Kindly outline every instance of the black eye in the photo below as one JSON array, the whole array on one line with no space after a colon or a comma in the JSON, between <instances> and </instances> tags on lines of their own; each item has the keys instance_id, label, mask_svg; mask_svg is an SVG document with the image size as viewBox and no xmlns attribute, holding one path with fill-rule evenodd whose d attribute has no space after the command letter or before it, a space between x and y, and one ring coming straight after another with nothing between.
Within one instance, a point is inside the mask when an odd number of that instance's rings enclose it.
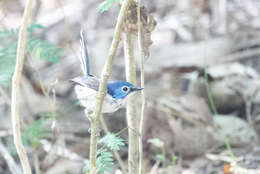
<instances>
[{"instance_id":1,"label":"black eye","mask_svg":"<svg viewBox=\"0 0 260 174\"><path fill-rule=\"evenodd\" d=\"M123 88L122 86L122 90L125 92L128 92L129 88L130 87L125 86Z\"/></svg>"}]
</instances>

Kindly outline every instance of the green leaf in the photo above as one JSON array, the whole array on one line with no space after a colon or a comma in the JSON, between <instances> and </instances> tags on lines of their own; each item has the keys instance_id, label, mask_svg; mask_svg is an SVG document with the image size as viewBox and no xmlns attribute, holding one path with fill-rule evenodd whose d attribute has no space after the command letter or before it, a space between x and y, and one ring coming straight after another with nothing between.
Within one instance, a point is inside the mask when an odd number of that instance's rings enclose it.
<instances>
[{"instance_id":1,"label":"green leaf","mask_svg":"<svg viewBox=\"0 0 260 174\"><path fill-rule=\"evenodd\" d=\"M166 156L163 154L158 154L157 153L156 158L162 162L163 163L163 167L166 167Z\"/></svg>"},{"instance_id":2,"label":"green leaf","mask_svg":"<svg viewBox=\"0 0 260 174\"><path fill-rule=\"evenodd\" d=\"M100 3L98 7L97 6L97 11L101 13L102 13L109 10L111 8L112 4L116 2L116 3L120 3L120 0L105 0L104 2Z\"/></svg>"},{"instance_id":3,"label":"green leaf","mask_svg":"<svg viewBox=\"0 0 260 174\"><path fill-rule=\"evenodd\" d=\"M83 172L86 174L89 174L90 170L90 162L88 160L83 168Z\"/></svg>"},{"instance_id":4,"label":"green leaf","mask_svg":"<svg viewBox=\"0 0 260 174\"><path fill-rule=\"evenodd\" d=\"M162 148L164 147L164 142L157 138L152 138L154 139L149 139L148 142L157 147Z\"/></svg>"},{"instance_id":5,"label":"green leaf","mask_svg":"<svg viewBox=\"0 0 260 174\"><path fill-rule=\"evenodd\" d=\"M173 154L172 157L172 165L175 166L176 164L176 162L178 158L179 157Z\"/></svg>"},{"instance_id":6,"label":"green leaf","mask_svg":"<svg viewBox=\"0 0 260 174\"><path fill-rule=\"evenodd\" d=\"M40 49L38 48L34 50L33 55L35 57L40 57Z\"/></svg>"},{"instance_id":7,"label":"green leaf","mask_svg":"<svg viewBox=\"0 0 260 174\"><path fill-rule=\"evenodd\" d=\"M29 142L33 147L36 147L40 145L40 141L41 139L46 137L47 134L44 129L43 124L46 120L44 117L39 118L41 119L35 121L23 131L22 136L22 137L25 142Z\"/></svg>"},{"instance_id":8,"label":"green leaf","mask_svg":"<svg viewBox=\"0 0 260 174\"><path fill-rule=\"evenodd\" d=\"M79 100L75 102L74 105L79 106L81 106L82 105L80 101Z\"/></svg>"},{"instance_id":9,"label":"green leaf","mask_svg":"<svg viewBox=\"0 0 260 174\"><path fill-rule=\"evenodd\" d=\"M161 154L157 154L156 157L157 158L161 161L165 161L165 155Z\"/></svg>"},{"instance_id":10,"label":"green leaf","mask_svg":"<svg viewBox=\"0 0 260 174\"><path fill-rule=\"evenodd\" d=\"M125 146L124 140L116 135L117 134L109 133L107 135L102 138L98 141L99 144L103 144L111 150L118 150L116 151L120 150L121 145L122 146Z\"/></svg>"}]
</instances>

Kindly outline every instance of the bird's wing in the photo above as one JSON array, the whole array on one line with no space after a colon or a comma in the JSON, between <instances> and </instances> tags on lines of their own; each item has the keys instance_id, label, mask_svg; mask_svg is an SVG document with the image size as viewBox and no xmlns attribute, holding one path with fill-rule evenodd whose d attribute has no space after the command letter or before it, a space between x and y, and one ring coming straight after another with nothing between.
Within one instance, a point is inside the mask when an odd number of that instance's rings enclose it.
<instances>
[{"instance_id":1,"label":"bird's wing","mask_svg":"<svg viewBox=\"0 0 260 174\"><path fill-rule=\"evenodd\" d=\"M100 81L99 83L99 79L93 76L81 76L77 77L70 80L82 86L90 88L96 91L98 91Z\"/></svg>"}]
</instances>

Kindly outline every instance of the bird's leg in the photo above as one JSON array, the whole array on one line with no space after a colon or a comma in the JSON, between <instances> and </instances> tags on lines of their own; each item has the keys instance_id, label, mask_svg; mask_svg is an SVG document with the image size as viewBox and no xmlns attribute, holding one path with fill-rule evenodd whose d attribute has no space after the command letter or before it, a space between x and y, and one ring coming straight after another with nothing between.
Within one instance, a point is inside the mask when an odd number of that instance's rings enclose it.
<instances>
[{"instance_id":1,"label":"bird's leg","mask_svg":"<svg viewBox=\"0 0 260 174\"><path fill-rule=\"evenodd\" d=\"M92 116L92 112L91 112L86 109L85 108L84 112L86 116L90 123L92 122L91 121L92 117L90 116ZM90 126L88 130L89 133L91 133L91 124L90 125Z\"/></svg>"},{"instance_id":2,"label":"bird's leg","mask_svg":"<svg viewBox=\"0 0 260 174\"><path fill-rule=\"evenodd\" d=\"M91 112L86 109L85 108L84 112L89 121L91 122L92 117L90 116L92 116L92 112Z\"/></svg>"},{"instance_id":3,"label":"bird's leg","mask_svg":"<svg viewBox=\"0 0 260 174\"><path fill-rule=\"evenodd\" d=\"M84 111L86 116L90 122L91 123L92 118L93 112L92 111L88 111L86 108ZM88 130L89 133L91 133L91 124L90 125L90 126ZM99 133L98 136L100 135Z\"/></svg>"},{"instance_id":4,"label":"bird's leg","mask_svg":"<svg viewBox=\"0 0 260 174\"><path fill-rule=\"evenodd\" d=\"M91 133L91 125L88 129L88 133L92 134Z\"/></svg>"}]
</instances>

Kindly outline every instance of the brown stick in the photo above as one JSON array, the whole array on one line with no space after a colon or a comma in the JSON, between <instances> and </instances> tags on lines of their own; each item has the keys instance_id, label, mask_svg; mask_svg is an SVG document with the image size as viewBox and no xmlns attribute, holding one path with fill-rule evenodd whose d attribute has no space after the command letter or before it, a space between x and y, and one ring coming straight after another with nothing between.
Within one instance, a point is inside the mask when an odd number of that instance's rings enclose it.
<instances>
[{"instance_id":1,"label":"brown stick","mask_svg":"<svg viewBox=\"0 0 260 174\"><path fill-rule=\"evenodd\" d=\"M21 132L19 108L19 93L20 85L22 74L24 59L24 55L26 40L27 27L31 16L32 8L32 0L28 0L27 3L24 13L23 20L19 33L17 52L16 63L14 74L12 78L12 98L11 109L12 123L13 131L14 143L15 145L25 174L32 174L31 169L26 152L23 146L21 138Z\"/></svg>"},{"instance_id":2,"label":"brown stick","mask_svg":"<svg viewBox=\"0 0 260 174\"><path fill-rule=\"evenodd\" d=\"M90 164L91 170L89 171L94 171L96 167L96 159L97 145L99 130L99 124L100 116L103 104L103 101L106 94L106 88L107 82L111 72L112 63L120 40L120 36L122 27L126 14L128 8L132 0L124 0L123 3L119 13L112 42L108 55L106 62L103 69L98 93L96 106L94 114L91 120L91 134L90 155Z\"/></svg>"}]
</instances>

